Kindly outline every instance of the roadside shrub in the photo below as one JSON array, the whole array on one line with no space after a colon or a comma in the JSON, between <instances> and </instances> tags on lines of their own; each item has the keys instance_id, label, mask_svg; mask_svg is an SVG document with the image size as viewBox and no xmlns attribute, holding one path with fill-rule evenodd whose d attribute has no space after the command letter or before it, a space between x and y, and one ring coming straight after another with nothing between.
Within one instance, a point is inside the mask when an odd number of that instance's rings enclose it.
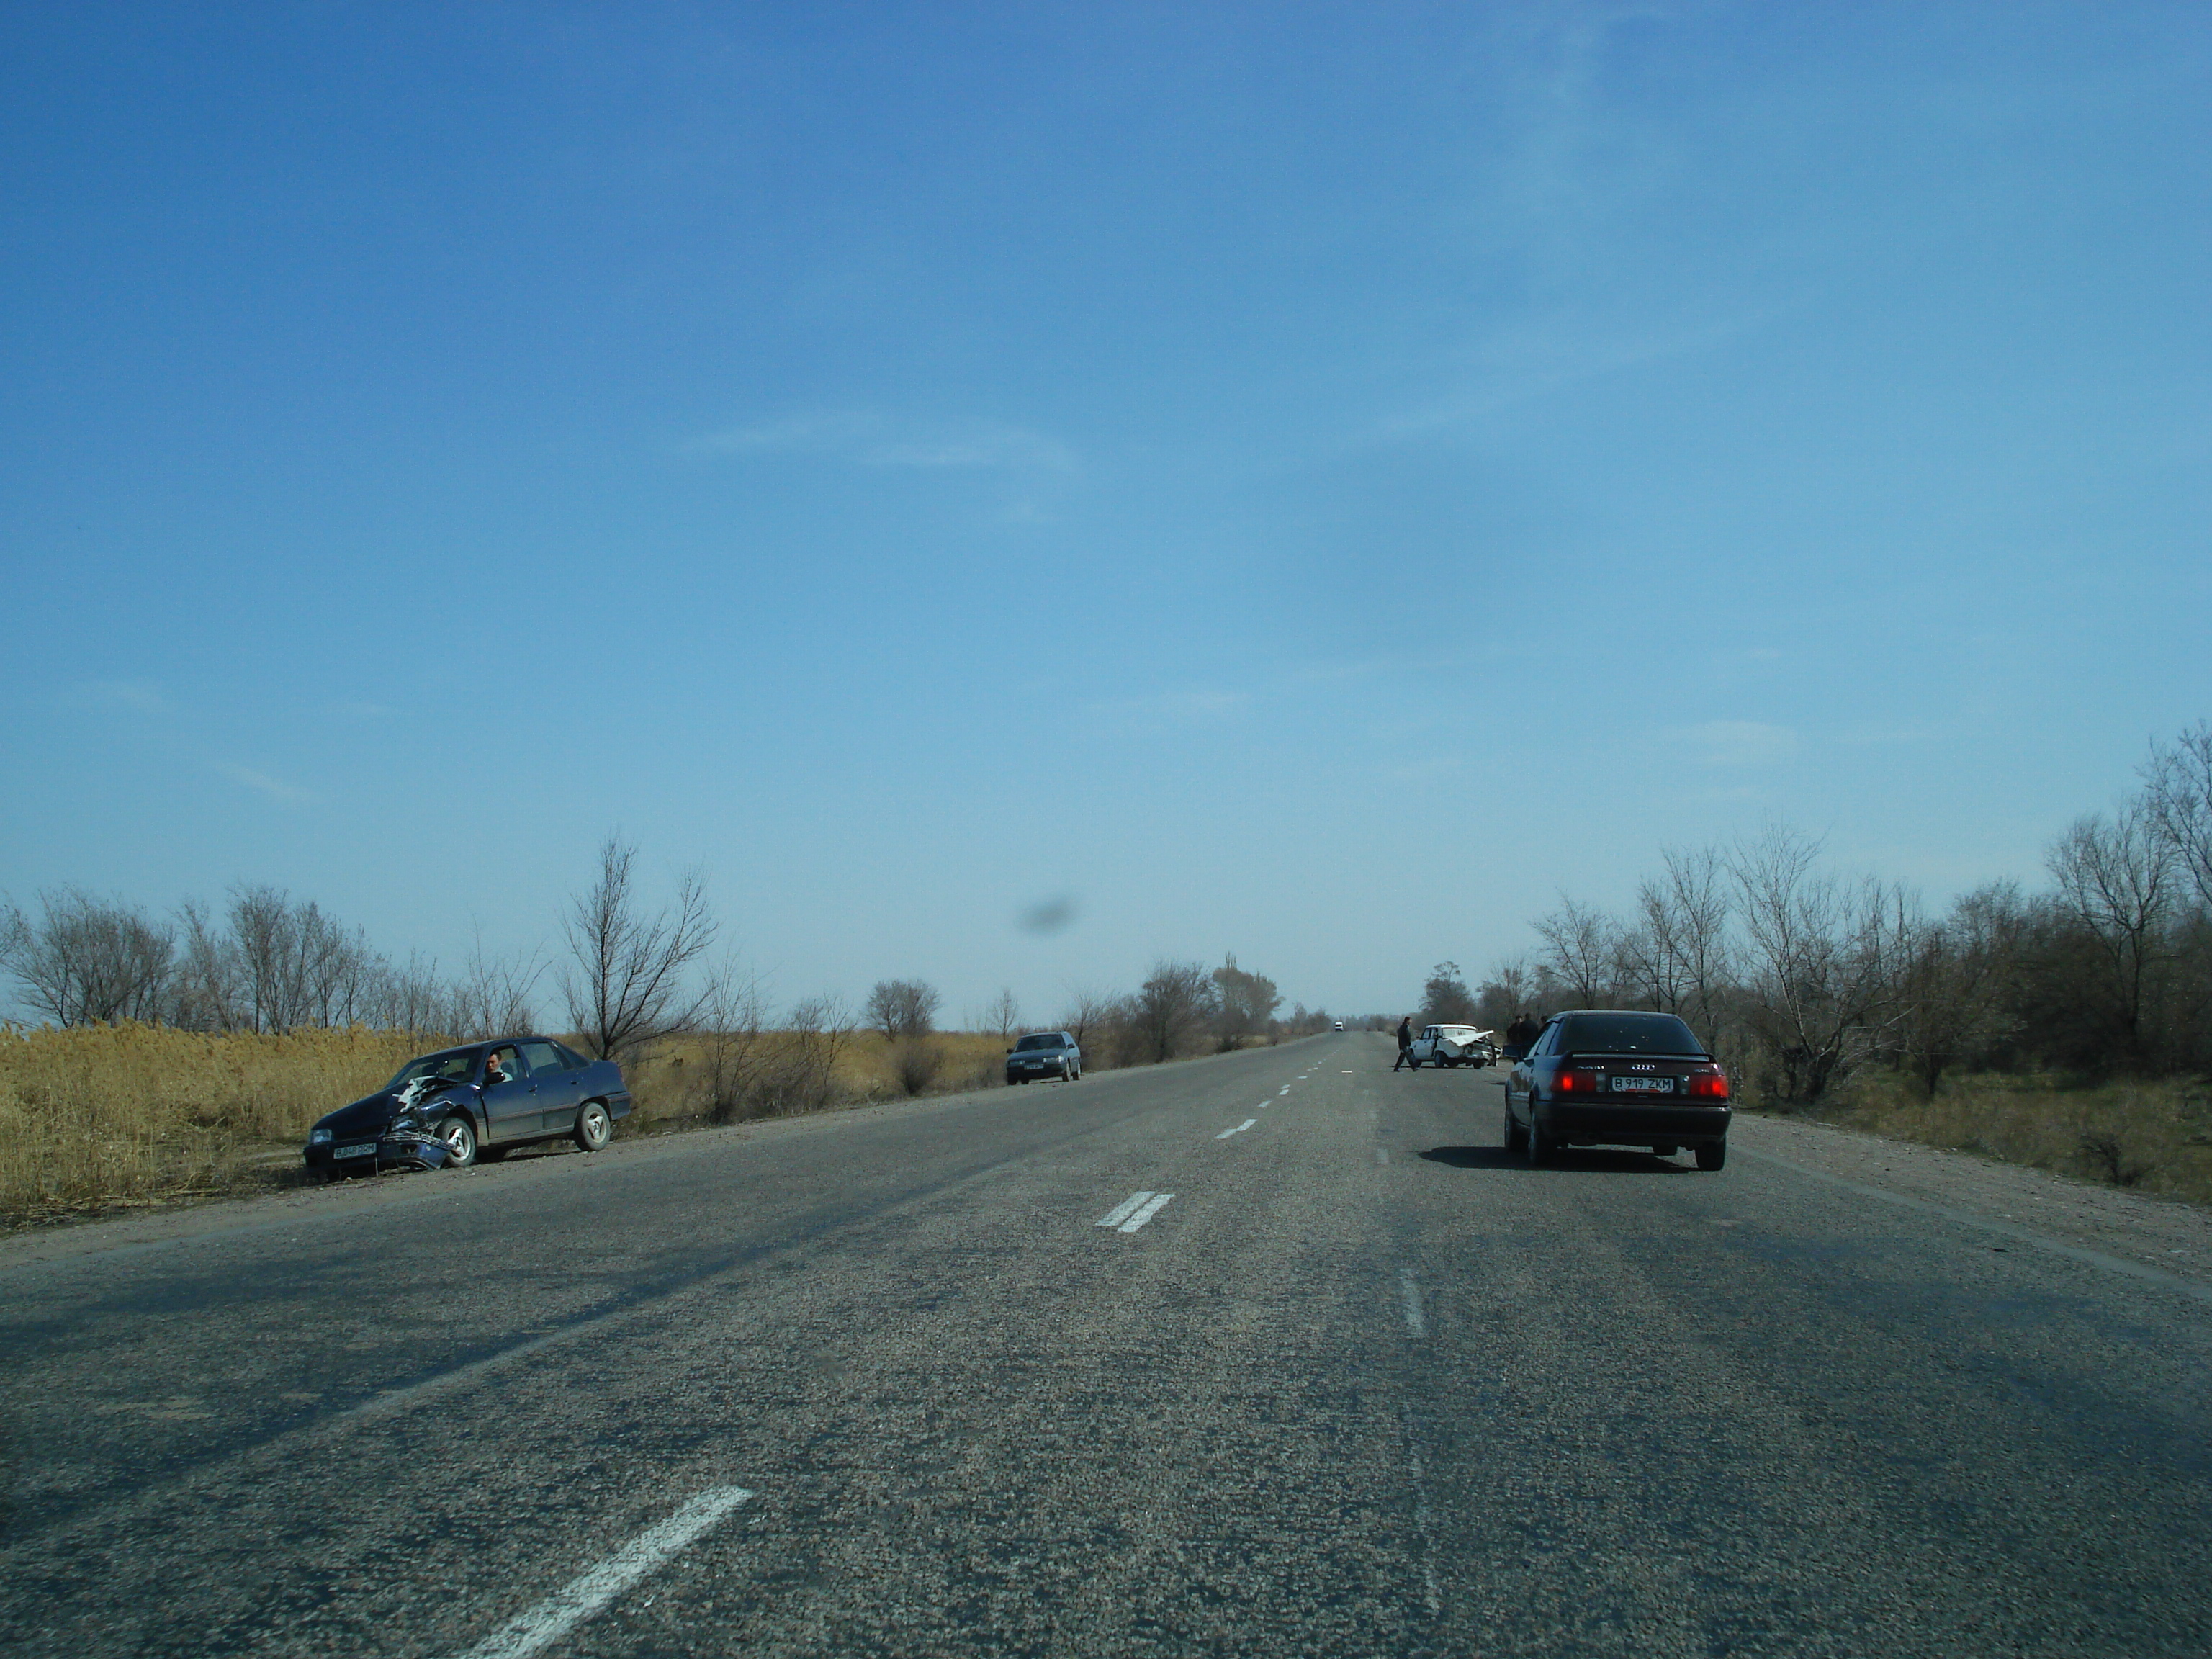
<instances>
[{"instance_id":1,"label":"roadside shrub","mask_svg":"<svg viewBox=\"0 0 2212 1659\"><path fill-rule=\"evenodd\" d=\"M898 1085L909 1097L921 1095L938 1077L943 1067L944 1056L937 1044L926 1036L906 1037L891 1046L891 1068Z\"/></svg>"}]
</instances>

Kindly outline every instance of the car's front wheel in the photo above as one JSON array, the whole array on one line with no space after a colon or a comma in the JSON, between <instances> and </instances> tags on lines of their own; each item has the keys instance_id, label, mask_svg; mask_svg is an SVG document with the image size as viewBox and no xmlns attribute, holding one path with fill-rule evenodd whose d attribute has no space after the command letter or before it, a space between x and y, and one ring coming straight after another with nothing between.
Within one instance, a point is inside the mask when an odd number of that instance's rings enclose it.
<instances>
[{"instance_id":1,"label":"car's front wheel","mask_svg":"<svg viewBox=\"0 0 2212 1659\"><path fill-rule=\"evenodd\" d=\"M1726 1154L1725 1142L1712 1142L1700 1145L1695 1149L1696 1165L1701 1171L1719 1171L1724 1167Z\"/></svg>"},{"instance_id":2,"label":"car's front wheel","mask_svg":"<svg viewBox=\"0 0 2212 1659\"><path fill-rule=\"evenodd\" d=\"M457 1169L468 1168L477 1161L477 1139L472 1123L465 1116L454 1115L447 1117L439 1123L435 1132L448 1149L446 1167Z\"/></svg>"},{"instance_id":3,"label":"car's front wheel","mask_svg":"<svg viewBox=\"0 0 2212 1659\"><path fill-rule=\"evenodd\" d=\"M611 1139L612 1120L604 1102L587 1102L580 1111L573 1135L575 1143L580 1149L586 1153L604 1149Z\"/></svg>"}]
</instances>

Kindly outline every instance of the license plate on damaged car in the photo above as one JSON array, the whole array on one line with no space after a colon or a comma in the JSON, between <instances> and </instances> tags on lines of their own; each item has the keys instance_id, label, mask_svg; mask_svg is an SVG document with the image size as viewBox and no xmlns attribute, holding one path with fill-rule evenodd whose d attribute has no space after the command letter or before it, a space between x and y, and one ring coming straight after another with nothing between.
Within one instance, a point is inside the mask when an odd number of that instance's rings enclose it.
<instances>
[{"instance_id":1,"label":"license plate on damaged car","mask_svg":"<svg viewBox=\"0 0 2212 1659\"><path fill-rule=\"evenodd\" d=\"M1611 1079L1611 1089L1615 1092L1654 1093L1672 1093L1675 1090L1673 1079L1657 1077L1616 1076Z\"/></svg>"},{"instance_id":2,"label":"license plate on damaged car","mask_svg":"<svg viewBox=\"0 0 2212 1659\"><path fill-rule=\"evenodd\" d=\"M354 1158L374 1156L377 1149L375 1142L334 1147L331 1156L335 1159L343 1159Z\"/></svg>"}]
</instances>

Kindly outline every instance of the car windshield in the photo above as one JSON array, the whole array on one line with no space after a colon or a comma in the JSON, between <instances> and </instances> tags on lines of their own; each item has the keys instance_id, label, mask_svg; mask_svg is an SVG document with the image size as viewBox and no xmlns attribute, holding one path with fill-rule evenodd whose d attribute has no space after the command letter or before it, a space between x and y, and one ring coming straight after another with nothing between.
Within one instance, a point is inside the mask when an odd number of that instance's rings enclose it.
<instances>
[{"instance_id":1,"label":"car windshield","mask_svg":"<svg viewBox=\"0 0 2212 1659\"><path fill-rule=\"evenodd\" d=\"M1598 1013L1571 1016L1564 1021L1554 1052L1628 1053L1677 1055L1701 1055L1706 1052L1685 1023L1675 1015L1657 1013Z\"/></svg>"},{"instance_id":2,"label":"car windshield","mask_svg":"<svg viewBox=\"0 0 2212 1659\"><path fill-rule=\"evenodd\" d=\"M1028 1035L1021 1038L1016 1047L1020 1050L1053 1049L1065 1046L1065 1040L1060 1033Z\"/></svg>"},{"instance_id":3,"label":"car windshield","mask_svg":"<svg viewBox=\"0 0 2212 1659\"><path fill-rule=\"evenodd\" d=\"M472 1069L477 1055L475 1049L441 1051L408 1061L386 1086L386 1091L396 1091L419 1079L459 1081L465 1080Z\"/></svg>"}]
</instances>

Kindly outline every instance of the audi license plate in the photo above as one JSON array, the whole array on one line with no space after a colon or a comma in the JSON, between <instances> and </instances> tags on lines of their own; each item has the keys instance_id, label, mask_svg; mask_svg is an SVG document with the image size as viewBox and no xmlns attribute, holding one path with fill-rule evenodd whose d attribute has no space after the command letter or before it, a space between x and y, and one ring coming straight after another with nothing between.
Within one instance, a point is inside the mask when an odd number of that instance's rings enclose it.
<instances>
[{"instance_id":1,"label":"audi license plate","mask_svg":"<svg viewBox=\"0 0 2212 1659\"><path fill-rule=\"evenodd\" d=\"M362 1157L374 1157L377 1149L375 1142L336 1147L331 1155L334 1160Z\"/></svg>"},{"instance_id":2,"label":"audi license plate","mask_svg":"<svg viewBox=\"0 0 2212 1659\"><path fill-rule=\"evenodd\" d=\"M1632 1076L1615 1076L1611 1080L1612 1090L1616 1092L1655 1093L1672 1093L1674 1090L1674 1080L1668 1078Z\"/></svg>"}]
</instances>

